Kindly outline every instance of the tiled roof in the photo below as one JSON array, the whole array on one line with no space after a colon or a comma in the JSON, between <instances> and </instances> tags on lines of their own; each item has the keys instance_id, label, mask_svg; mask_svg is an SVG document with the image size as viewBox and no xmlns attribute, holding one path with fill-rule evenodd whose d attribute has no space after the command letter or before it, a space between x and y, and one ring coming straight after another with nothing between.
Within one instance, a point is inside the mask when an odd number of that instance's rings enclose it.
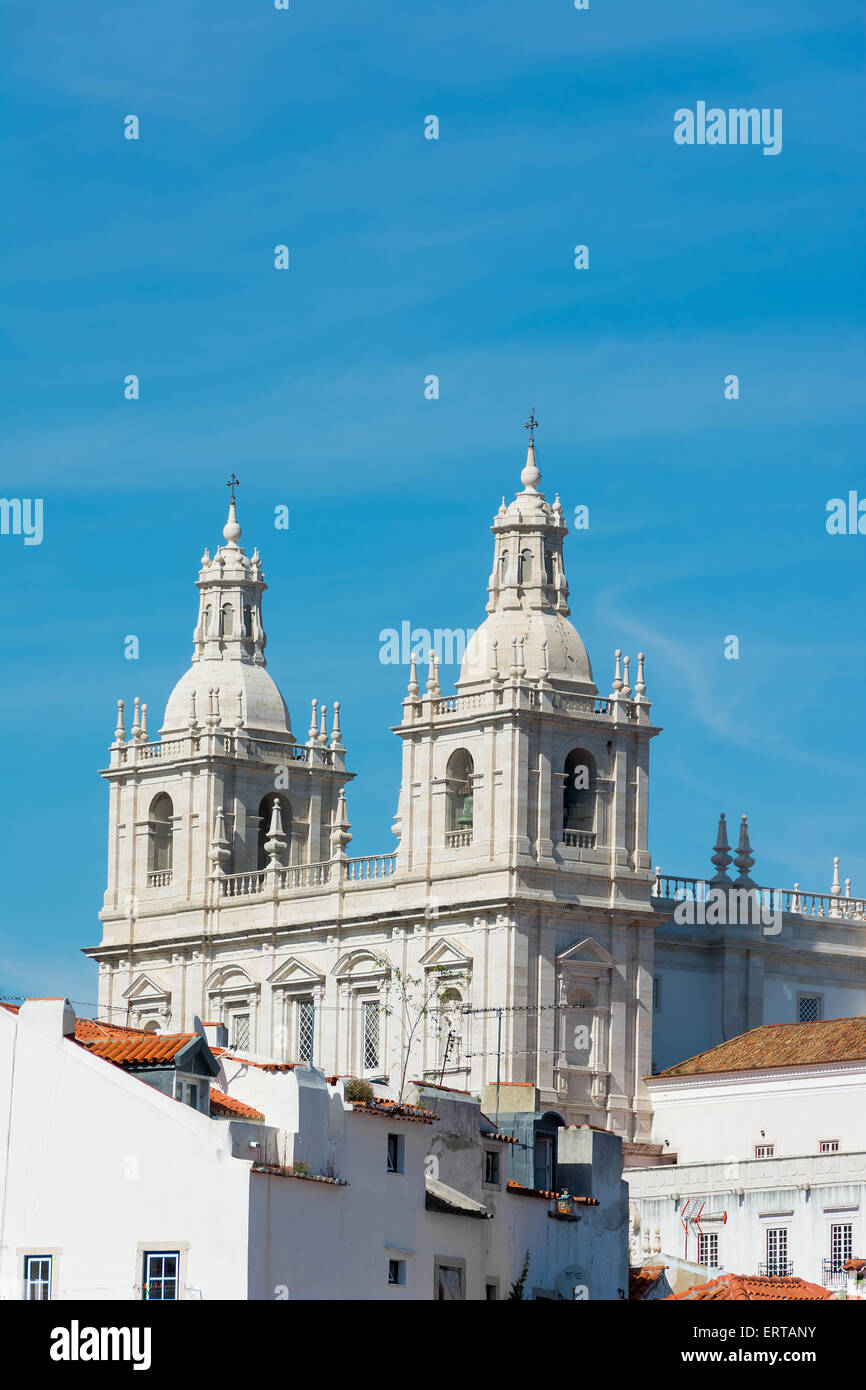
<instances>
[{"instance_id":1,"label":"tiled roof","mask_svg":"<svg viewBox=\"0 0 866 1390\"><path fill-rule=\"evenodd\" d=\"M88 1043L102 1039L115 1037L155 1036L142 1030L89 1018L76 1018L75 1025L75 1038L79 1041Z\"/></svg>"},{"instance_id":2,"label":"tiled roof","mask_svg":"<svg viewBox=\"0 0 866 1390\"><path fill-rule=\"evenodd\" d=\"M223 1049L211 1048L215 1056L221 1055L227 1060L236 1062L242 1065L272 1072L279 1072L292 1071L299 1065L307 1065L294 1062L266 1062L256 1061L249 1058L232 1053Z\"/></svg>"},{"instance_id":3,"label":"tiled roof","mask_svg":"<svg viewBox=\"0 0 866 1390\"><path fill-rule=\"evenodd\" d=\"M866 1016L801 1023L763 1025L656 1074L655 1079L661 1078L758 1069L779 1068L862 1060L866 1060Z\"/></svg>"},{"instance_id":4,"label":"tiled roof","mask_svg":"<svg viewBox=\"0 0 866 1390\"><path fill-rule=\"evenodd\" d=\"M401 1103L391 1100L376 1098L371 1102L348 1102L355 1113L371 1114L394 1120L419 1122L429 1124L439 1118L436 1113L411 1104Z\"/></svg>"},{"instance_id":5,"label":"tiled roof","mask_svg":"<svg viewBox=\"0 0 866 1390\"><path fill-rule=\"evenodd\" d=\"M231 1096L211 1087L210 1092L210 1113L230 1118L241 1118L260 1121L265 1121L265 1115L261 1112Z\"/></svg>"},{"instance_id":6,"label":"tiled roof","mask_svg":"<svg viewBox=\"0 0 866 1390\"><path fill-rule=\"evenodd\" d=\"M463 1095L471 1095L471 1091L447 1086L431 1081L413 1080L409 1084L419 1087L421 1089L431 1089Z\"/></svg>"},{"instance_id":7,"label":"tiled roof","mask_svg":"<svg viewBox=\"0 0 866 1390\"><path fill-rule=\"evenodd\" d=\"M827 1289L797 1277L764 1277L724 1274L704 1284L694 1286L681 1293L669 1295L664 1301L678 1300L683 1301L816 1301L829 1299L831 1295Z\"/></svg>"},{"instance_id":8,"label":"tiled roof","mask_svg":"<svg viewBox=\"0 0 866 1390\"><path fill-rule=\"evenodd\" d=\"M175 1057L197 1034L162 1035L136 1032L129 1036L113 1036L80 1041L90 1053L121 1066L132 1065L154 1065L171 1062Z\"/></svg>"},{"instance_id":9,"label":"tiled roof","mask_svg":"<svg viewBox=\"0 0 866 1390\"><path fill-rule=\"evenodd\" d=\"M643 1266L629 1268L628 1301L639 1301L645 1298L646 1294L650 1291L664 1274L667 1267L663 1264L651 1264Z\"/></svg>"},{"instance_id":10,"label":"tiled roof","mask_svg":"<svg viewBox=\"0 0 866 1390\"><path fill-rule=\"evenodd\" d=\"M600 1204L598 1199L585 1196L577 1196L563 1192L551 1191L527 1187L512 1180L507 1181L507 1190L515 1194L535 1197L549 1200L563 1198L567 1196L576 1204L596 1206Z\"/></svg>"},{"instance_id":11,"label":"tiled roof","mask_svg":"<svg viewBox=\"0 0 866 1390\"><path fill-rule=\"evenodd\" d=\"M520 1141L516 1137L492 1131L482 1131L481 1136L484 1141L493 1141L510 1144L516 1144Z\"/></svg>"},{"instance_id":12,"label":"tiled roof","mask_svg":"<svg viewBox=\"0 0 866 1390\"><path fill-rule=\"evenodd\" d=\"M849 1271L860 1273L866 1268L866 1260L858 1258L852 1258L842 1263L842 1270Z\"/></svg>"}]
</instances>

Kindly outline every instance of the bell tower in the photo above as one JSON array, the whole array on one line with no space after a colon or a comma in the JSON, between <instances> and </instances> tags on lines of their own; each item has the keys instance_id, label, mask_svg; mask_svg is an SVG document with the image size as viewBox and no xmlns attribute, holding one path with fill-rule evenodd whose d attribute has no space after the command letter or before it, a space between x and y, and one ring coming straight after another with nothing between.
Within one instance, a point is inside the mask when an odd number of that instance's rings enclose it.
<instances>
[{"instance_id":1,"label":"bell tower","mask_svg":"<svg viewBox=\"0 0 866 1390\"><path fill-rule=\"evenodd\" d=\"M114 1021L135 1020L141 980L161 1026L190 1027L194 1016L209 1006L204 985L218 937L229 931L252 938L272 920L277 893L290 881L323 878L335 847L347 842L344 788L353 775L347 771L337 702L328 728L326 707L313 700L311 724L305 744L295 738L284 698L267 669L261 601L266 587L258 549L249 557L241 546L232 474L232 494L221 546L203 555L197 582L199 598L191 664L169 695L158 739L149 740L146 706L136 697L131 729L127 732L124 700L120 700L109 765L102 773L110 787L108 877L102 912L103 940L86 953L100 962L100 1001Z\"/></svg>"},{"instance_id":2,"label":"bell tower","mask_svg":"<svg viewBox=\"0 0 866 1390\"><path fill-rule=\"evenodd\" d=\"M444 865L466 865L476 872L506 864L512 869L543 876L552 886L585 879L581 892L648 905L653 878L647 840L649 741L660 731L651 724L641 653L632 688L629 658L616 651L611 695L600 698L586 649L571 620L563 551L568 532L558 494L551 506L539 490L541 476L536 462L533 414L521 489L507 506L504 499L493 521L494 553L488 584L487 617L467 646L455 695L443 695L433 655L423 692L413 661L401 724L395 730L403 742L402 784L394 829L400 840L397 866L437 877Z\"/></svg>"}]
</instances>

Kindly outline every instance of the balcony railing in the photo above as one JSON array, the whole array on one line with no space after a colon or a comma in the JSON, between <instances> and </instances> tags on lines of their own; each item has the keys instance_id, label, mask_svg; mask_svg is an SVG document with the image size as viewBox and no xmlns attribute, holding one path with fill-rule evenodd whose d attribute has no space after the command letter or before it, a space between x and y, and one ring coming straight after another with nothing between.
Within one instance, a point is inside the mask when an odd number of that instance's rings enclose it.
<instances>
[{"instance_id":1,"label":"balcony railing","mask_svg":"<svg viewBox=\"0 0 866 1390\"><path fill-rule=\"evenodd\" d=\"M734 884L716 885L702 879L662 874L658 870L652 894L659 900L707 902L709 895L720 886L732 892L753 894L756 905L766 913L781 912L810 917L858 921L866 921L866 899L817 893L805 893L798 888L782 889L757 886L750 889L735 889Z\"/></svg>"},{"instance_id":2,"label":"balcony railing","mask_svg":"<svg viewBox=\"0 0 866 1390\"><path fill-rule=\"evenodd\" d=\"M577 830L564 830L563 835L563 842L567 847L576 848L594 848L596 844L596 832Z\"/></svg>"},{"instance_id":3,"label":"balcony railing","mask_svg":"<svg viewBox=\"0 0 866 1390\"><path fill-rule=\"evenodd\" d=\"M147 875L147 883L148 887L162 888L170 885L172 880L172 870L165 871L149 871Z\"/></svg>"},{"instance_id":4,"label":"balcony railing","mask_svg":"<svg viewBox=\"0 0 866 1390\"><path fill-rule=\"evenodd\" d=\"M758 1275L764 1277L787 1277L793 1275L793 1263L782 1260L771 1260L765 1263L759 1264L758 1269Z\"/></svg>"},{"instance_id":5,"label":"balcony railing","mask_svg":"<svg viewBox=\"0 0 866 1390\"><path fill-rule=\"evenodd\" d=\"M350 882L358 882L372 880L379 880L390 877L394 874L396 866L396 851L388 854L377 855L348 859L347 864L347 875Z\"/></svg>"},{"instance_id":6,"label":"balcony railing","mask_svg":"<svg viewBox=\"0 0 866 1390\"><path fill-rule=\"evenodd\" d=\"M471 846L473 837L471 829L461 831L450 831L446 832L446 845L450 848L461 848Z\"/></svg>"},{"instance_id":7,"label":"balcony railing","mask_svg":"<svg viewBox=\"0 0 866 1390\"><path fill-rule=\"evenodd\" d=\"M845 1287L847 1280L846 1272L842 1268L842 1259L823 1259L822 1266L822 1275L821 1282L824 1287L828 1288Z\"/></svg>"}]
</instances>

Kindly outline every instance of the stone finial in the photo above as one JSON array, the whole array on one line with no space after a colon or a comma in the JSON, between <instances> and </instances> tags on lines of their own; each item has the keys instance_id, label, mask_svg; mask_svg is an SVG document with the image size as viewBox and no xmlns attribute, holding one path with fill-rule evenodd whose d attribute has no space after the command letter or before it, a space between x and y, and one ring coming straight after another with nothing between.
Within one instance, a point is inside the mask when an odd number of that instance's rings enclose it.
<instances>
[{"instance_id":1,"label":"stone finial","mask_svg":"<svg viewBox=\"0 0 866 1390\"><path fill-rule=\"evenodd\" d=\"M431 647L429 658L429 670L426 685L426 689L431 696L438 697L441 693L438 672L438 664L435 652Z\"/></svg>"},{"instance_id":2,"label":"stone finial","mask_svg":"<svg viewBox=\"0 0 866 1390\"><path fill-rule=\"evenodd\" d=\"M225 866L231 857L231 851L227 836L223 807L216 808L213 832L209 853L209 857L214 867L214 873L219 875L225 873Z\"/></svg>"},{"instance_id":3,"label":"stone finial","mask_svg":"<svg viewBox=\"0 0 866 1390\"><path fill-rule=\"evenodd\" d=\"M236 727L243 728L244 724L244 691L242 689L238 691L238 704L237 723Z\"/></svg>"},{"instance_id":4,"label":"stone finial","mask_svg":"<svg viewBox=\"0 0 866 1390\"><path fill-rule=\"evenodd\" d=\"M751 888L756 886L749 873L754 863L754 856L751 850L747 817L744 813L741 820L737 852L733 859L740 872L735 881L735 886L739 888Z\"/></svg>"},{"instance_id":5,"label":"stone finial","mask_svg":"<svg viewBox=\"0 0 866 1390\"><path fill-rule=\"evenodd\" d=\"M563 510L560 498L558 493L556 493L554 502L552 508L556 524L560 526L564 524L563 517Z\"/></svg>"},{"instance_id":6,"label":"stone finial","mask_svg":"<svg viewBox=\"0 0 866 1390\"><path fill-rule=\"evenodd\" d=\"M799 883L795 881L793 888L793 892L790 903L790 911L793 913L800 913L802 909L802 904L799 889Z\"/></svg>"},{"instance_id":7,"label":"stone finial","mask_svg":"<svg viewBox=\"0 0 866 1390\"><path fill-rule=\"evenodd\" d=\"M264 848L268 856L268 869L273 869L281 865L287 847L282 824L281 807L279 799L275 798L272 806L267 838L264 843Z\"/></svg>"},{"instance_id":8,"label":"stone finial","mask_svg":"<svg viewBox=\"0 0 866 1390\"><path fill-rule=\"evenodd\" d=\"M114 736L115 741L119 743L124 742L126 737L125 728L124 715L125 703L123 699L117 700L117 721Z\"/></svg>"},{"instance_id":9,"label":"stone finial","mask_svg":"<svg viewBox=\"0 0 866 1390\"><path fill-rule=\"evenodd\" d=\"M646 687L644 673L645 656L643 652L638 652L638 670L637 677L634 688L636 699L642 700L646 693Z\"/></svg>"},{"instance_id":10,"label":"stone finial","mask_svg":"<svg viewBox=\"0 0 866 1390\"><path fill-rule=\"evenodd\" d=\"M732 857L729 851L725 813L720 813L717 836L711 861L716 866L716 873L709 882L714 885L731 884L732 880L727 872L728 867L732 861Z\"/></svg>"},{"instance_id":11,"label":"stone finial","mask_svg":"<svg viewBox=\"0 0 866 1390\"><path fill-rule=\"evenodd\" d=\"M134 697L134 715L131 733L131 738L136 741L140 740L141 735L140 708L141 702L139 697Z\"/></svg>"},{"instance_id":12,"label":"stone finial","mask_svg":"<svg viewBox=\"0 0 866 1390\"><path fill-rule=\"evenodd\" d=\"M147 726L147 704L143 702L141 706L141 739L146 742L148 737Z\"/></svg>"},{"instance_id":13,"label":"stone finial","mask_svg":"<svg viewBox=\"0 0 866 1390\"><path fill-rule=\"evenodd\" d=\"M834 856L833 865L834 865L833 874L833 878L830 889L831 896L838 897L841 889L839 869L839 856Z\"/></svg>"},{"instance_id":14,"label":"stone finial","mask_svg":"<svg viewBox=\"0 0 866 1390\"><path fill-rule=\"evenodd\" d=\"M541 673L542 679L546 681L550 675L548 641L544 640L542 644L542 664Z\"/></svg>"},{"instance_id":15,"label":"stone finial","mask_svg":"<svg viewBox=\"0 0 866 1390\"><path fill-rule=\"evenodd\" d=\"M219 696L220 692L219 687L215 687L213 691L213 711L214 717L213 721L215 725L219 725L222 718L220 708Z\"/></svg>"},{"instance_id":16,"label":"stone finial","mask_svg":"<svg viewBox=\"0 0 866 1390\"><path fill-rule=\"evenodd\" d=\"M521 678L526 674L525 653L525 635L520 635L517 639L517 649L519 666L518 667L518 674Z\"/></svg>"},{"instance_id":17,"label":"stone finial","mask_svg":"<svg viewBox=\"0 0 866 1390\"><path fill-rule=\"evenodd\" d=\"M621 692L622 696L627 699L631 697L631 691L629 671L630 658L624 655L623 662L623 680Z\"/></svg>"},{"instance_id":18,"label":"stone finial","mask_svg":"<svg viewBox=\"0 0 866 1390\"><path fill-rule=\"evenodd\" d=\"M189 728L194 731L198 728L198 722L196 714L196 694L193 689L190 696L189 723Z\"/></svg>"},{"instance_id":19,"label":"stone finial","mask_svg":"<svg viewBox=\"0 0 866 1390\"><path fill-rule=\"evenodd\" d=\"M411 654L410 671L410 675L407 690L408 695L413 699L417 698L419 691L419 687L417 671L417 654L414 650Z\"/></svg>"},{"instance_id":20,"label":"stone finial","mask_svg":"<svg viewBox=\"0 0 866 1390\"><path fill-rule=\"evenodd\" d=\"M499 644L498 639L494 638L491 644L490 675L492 679L498 680L500 676L499 665Z\"/></svg>"},{"instance_id":21,"label":"stone finial","mask_svg":"<svg viewBox=\"0 0 866 1390\"><path fill-rule=\"evenodd\" d=\"M318 702L315 696L312 700L312 707L311 720L308 732L308 743L314 743L317 741L318 728L317 713Z\"/></svg>"},{"instance_id":22,"label":"stone finial","mask_svg":"<svg viewBox=\"0 0 866 1390\"><path fill-rule=\"evenodd\" d=\"M330 745L332 749L342 749L340 717L340 702L335 700L333 708L332 731Z\"/></svg>"},{"instance_id":23,"label":"stone finial","mask_svg":"<svg viewBox=\"0 0 866 1390\"><path fill-rule=\"evenodd\" d=\"M622 688L622 682L620 666L621 654L621 649L616 649L615 654L615 672L612 684L612 689L617 695Z\"/></svg>"},{"instance_id":24,"label":"stone finial","mask_svg":"<svg viewBox=\"0 0 866 1390\"><path fill-rule=\"evenodd\" d=\"M850 877L846 877L845 881L844 895L846 899L851 897L851 881Z\"/></svg>"},{"instance_id":25,"label":"stone finial","mask_svg":"<svg viewBox=\"0 0 866 1390\"><path fill-rule=\"evenodd\" d=\"M331 852L332 858L346 858L345 849L352 838L350 831L345 794L345 790L341 788L339 794L331 831Z\"/></svg>"},{"instance_id":26,"label":"stone finial","mask_svg":"<svg viewBox=\"0 0 866 1390\"><path fill-rule=\"evenodd\" d=\"M320 709L320 728L318 737L318 741L321 746L327 745L328 740L326 724L327 705L323 703Z\"/></svg>"}]
</instances>

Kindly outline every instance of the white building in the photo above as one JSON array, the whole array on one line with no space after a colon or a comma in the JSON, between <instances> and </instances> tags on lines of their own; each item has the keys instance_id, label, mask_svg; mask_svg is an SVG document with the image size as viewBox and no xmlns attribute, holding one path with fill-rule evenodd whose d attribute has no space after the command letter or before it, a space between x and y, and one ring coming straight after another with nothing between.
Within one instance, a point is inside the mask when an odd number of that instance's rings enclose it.
<instances>
[{"instance_id":1,"label":"white building","mask_svg":"<svg viewBox=\"0 0 866 1390\"><path fill-rule=\"evenodd\" d=\"M653 1138L664 1156L653 1166L629 1169L627 1175L632 1206L632 1253L667 1264L672 1287L680 1264L689 1263L688 1278L694 1284L694 1266L746 1275L794 1275L833 1289L845 1286L844 1262L864 1256L866 1241L866 1017L797 1024L765 1025L647 1079L653 1106Z\"/></svg>"},{"instance_id":2,"label":"white building","mask_svg":"<svg viewBox=\"0 0 866 1390\"><path fill-rule=\"evenodd\" d=\"M256 1062L209 1043L203 1033L166 1036L78 1019L66 1000L30 1000L18 1010L0 1005L0 1293L4 1298L107 1299L502 1299L519 1277L529 1251L525 1298L617 1299L627 1288L627 1198L618 1137L583 1127L559 1131L557 1194L545 1193L509 1182L509 1155L518 1145L495 1129L471 1097L421 1086L418 1104L348 1102L344 1084L307 1065Z\"/></svg>"}]
</instances>

